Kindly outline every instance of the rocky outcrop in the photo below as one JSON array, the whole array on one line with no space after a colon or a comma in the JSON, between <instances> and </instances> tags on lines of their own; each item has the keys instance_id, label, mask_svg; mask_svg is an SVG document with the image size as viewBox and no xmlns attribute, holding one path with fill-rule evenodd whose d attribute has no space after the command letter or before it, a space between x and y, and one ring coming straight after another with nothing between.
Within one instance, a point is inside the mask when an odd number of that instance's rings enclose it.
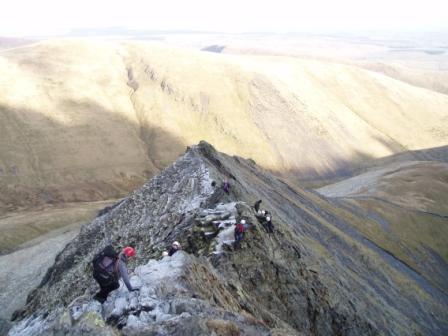
<instances>
[{"instance_id":1,"label":"rocky outcrop","mask_svg":"<svg viewBox=\"0 0 448 336\"><path fill-rule=\"evenodd\" d=\"M38 288L30 295L26 306L14 315L16 323L10 335L58 334L77 334L95 335L98 327L106 335L365 335L386 334L390 335L443 334L448 331L447 294L434 287L391 256L366 239L355 227L362 220L369 226L369 220L336 207L316 193L292 187L256 166L254 162L218 153L208 143L203 142L188 149L186 153L159 175L81 230L80 234L62 251ZM110 295L102 306L91 299L98 286L91 277L91 259L108 242L117 246L134 245L138 256L129 264L134 271L130 282L141 290L129 293L126 288L121 288ZM272 211L275 233L268 233L258 221L251 206L259 198L263 199L262 207ZM245 218L250 225L240 248L234 249L232 242L233 222ZM174 240L179 240L185 250L170 257L161 258L161 253ZM220 187L223 179L229 179L231 186L228 194Z\"/></svg>"}]
</instances>

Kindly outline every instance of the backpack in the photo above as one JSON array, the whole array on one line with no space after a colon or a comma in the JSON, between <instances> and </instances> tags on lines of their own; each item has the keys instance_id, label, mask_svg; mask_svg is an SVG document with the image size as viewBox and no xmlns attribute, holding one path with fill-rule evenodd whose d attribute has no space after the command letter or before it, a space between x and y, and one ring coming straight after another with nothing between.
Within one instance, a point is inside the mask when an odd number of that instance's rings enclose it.
<instances>
[{"instance_id":1,"label":"backpack","mask_svg":"<svg viewBox=\"0 0 448 336\"><path fill-rule=\"evenodd\" d=\"M240 223L236 225L236 232L239 233L244 233L245 229L243 225L243 224Z\"/></svg>"},{"instance_id":2,"label":"backpack","mask_svg":"<svg viewBox=\"0 0 448 336\"><path fill-rule=\"evenodd\" d=\"M108 244L104 249L94 256L92 261L93 269L93 277L97 280L99 284L104 286L108 285L117 281L118 279L117 273L115 269L117 264L118 255L112 246ZM112 259L113 263L113 267L109 267L105 268L103 262L106 257Z\"/></svg>"}]
</instances>

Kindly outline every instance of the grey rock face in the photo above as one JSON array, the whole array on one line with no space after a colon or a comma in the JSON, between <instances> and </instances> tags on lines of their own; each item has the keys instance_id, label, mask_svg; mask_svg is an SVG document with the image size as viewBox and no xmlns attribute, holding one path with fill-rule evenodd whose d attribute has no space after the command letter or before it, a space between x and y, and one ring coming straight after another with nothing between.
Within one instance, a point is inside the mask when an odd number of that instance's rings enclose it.
<instances>
[{"instance_id":1,"label":"grey rock face","mask_svg":"<svg viewBox=\"0 0 448 336\"><path fill-rule=\"evenodd\" d=\"M315 193L292 187L259 168L252 162L218 153L207 143L191 148L171 166L100 217L84 227L79 235L62 251L38 288L29 296L27 305L15 315L17 321L10 335L58 335L84 333L92 336L99 327L107 335L119 334L130 335L378 335L446 334L448 330L447 295L431 287L424 288L392 259L363 239L353 228L351 221L362 220L337 208ZM102 306L91 300L98 288L91 276L91 261L94 255L108 243L118 246L136 246L137 256L129 263L132 270L131 284L141 290L129 293L124 286L112 293ZM257 220L250 205L261 198L263 206L272 212L276 232L270 235ZM247 220L249 228L239 249L233 247L233 224L242 218ZM184 251L161 259L161 254L176 239L182 244ZM219 187L224 179L229 179L231 186L229 195Z\"/></svg>"},{"instance_id":2,"label":"grey rock face","mask_svg":"<svg viewBox=\"0 0 448 336\"><path fill-rule=\"evenodd\" d=\"M107 301L101 305L96 301L92 301L87 295L77 298L61 312L53 313L45 320L40 317L25 321L15 326L10 335L36 334L59 335L115 335L119 333L126 335L209 335L213 330L232 331L239 333L243 330L245 335L269 335L269 330L265 324L250 316L244 316L235 312L229 311L212 304L208 301L197 297L195 286L205 282L212 283L220 297L226 295L230 298L230 293L226 293L225 283L215 272L209 262L180 251L169 257L165 257L161 260L151 259L147 264L136 268L131 279L132 286L140 289L130 293L124 285L110 294Z\"/></svg>"},{"instance_id":3,"label":"grey rock face","mask_svg":"<svg viewBox=\"0 0 448 336\"><path fill-rule=\"evenodd\" d=\"M11 323L7 320L2 318L0 318L0 335L6 335L11 327Z\"/></svg>"}]
</instances>

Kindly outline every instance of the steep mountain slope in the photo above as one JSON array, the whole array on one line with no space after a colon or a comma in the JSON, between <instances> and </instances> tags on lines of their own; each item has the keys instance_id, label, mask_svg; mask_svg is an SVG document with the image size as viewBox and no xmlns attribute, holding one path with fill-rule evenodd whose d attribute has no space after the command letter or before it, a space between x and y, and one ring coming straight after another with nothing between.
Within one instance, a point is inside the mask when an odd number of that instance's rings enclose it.
<instances>
[{"instance_id":1,"label":"steep mountain slope","mask_svg":"<svg viewBox=\"0 0 448 336\"><path fill-rule=\"evenodd\" d=\"M10 212L0 217L0 230L2 234L0 238L0 256L24 247L28 244L36 243L39 239L43 239L54 234L58 234L60 230L65 230L69 228L75 229L95 218L99 211L110 205L114 204L117 200L112 201L82 202L50 205L27 211Z\"/></svg>"},{"instance_id":2,"label":"steep mountain slope","mask_svg":"<svg viewBox=\"0 0 448 336\"><path fill-rule=\"evenodd\" d=\"M367 159L385 156L405 150L414 150L446 145L448 138L448 97L395 80L357 67L322 61L245 55L226 55L180 49L153 43L88 42L80 40L60 40L0 52L0 212L12 211L18 207L58 202L99 200L120 197L173 161L186 145L205 139L213 143L224 152L250 157L262 166L283 175L306 179L344 174Z\"/></svg>"},{"instance_id":3,"label":"steep mountain slope","mask_svg":"<svg viewBox=\"0 0 448 336\"><path fill-rule=\"evenodd\" d=\"M409 83L416 86L425 88L448 95L448 71L438 71L431 69L416 69L409 66L397 64L390 64L382 62L369 63L367 62L360 62L359 65L367 69L381 73L393 78Z\"/></svg>"},{"instance_id":4,"label":"steep mountain slope","mask_svg":"<svg viewBox=\"0 0 448 336\"><path fill-rule=\"evenodd\" d=\"M56 334L149 335L208 335L214 333L224 335L378 335L440 335L448 332L447 293L370 241L357 229L361 224L372 225L371 219L338 207L316 193L290 186L257 166L251 161L218 153L205 142L193 147L166 169L109 211L82 228L81 232L58 257L39 287L29 296L27 306L14 317L22 320L9 334L14 335ZM138 293L128 293L125 289L117 290L103 306L90 300L97 287L90 275L90 260L99 249L111 242L117 246L133 244L139 252L132 264L137 267L131 281L141 289ZM262 206L272 211L277 232L269 235L257 221L250 205L259 198L263 199ZM244 217L251 223L241 249L235 250L229 246L226 235L232 231L232 223ZM159 260L161 253L173 240L179 240L188 254L181 253ZM228 195L218 186L224 178L230 178L231 190Z\"/></svg>"},{"instance_id":5,"label":"steep mountain slope","mask_svg":"<svg viewBox=\"0 0 448 336\"><path fill-rule=\"evenodd\" d=\"M359 175L319 189L318 192L332 199L335 205L345 208L354 213L371 219L370 225L361 224L357 228L373 242L413 269L434 284L446 292L448 288L447 282L448 248L446 242L448 235L448 209L447 205L448 185L448 162L405 161L398 163L390 163L380 168L376 168Z\"/></svg>"}]
</instances>

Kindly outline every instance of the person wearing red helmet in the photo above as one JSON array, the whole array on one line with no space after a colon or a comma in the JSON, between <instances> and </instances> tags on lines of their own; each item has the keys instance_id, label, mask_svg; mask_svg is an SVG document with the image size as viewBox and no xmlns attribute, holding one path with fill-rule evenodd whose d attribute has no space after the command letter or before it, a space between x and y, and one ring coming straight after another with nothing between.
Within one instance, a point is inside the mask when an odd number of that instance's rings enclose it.
<instances>
[{"instance_id":1,"label":"person wearing red helmet","mask_svg":"<svg viewBox=\"0 0 448 336\"><path fill-rule=\"evenodd\" d=\"M131 247L128 246L123 249L123 254L127 255L125 256L128 257L134 257L135 255L135 249Z\"/></svg>"},{"instance_id":2,"label":"person wearing red helmet","mask_svg":"<svg viewBox=\"0 0 448 336\"><path fill-rule=\"evenodd\" d=\"M120 253L116 254L111 246L108 246L93 259L93 275L100 287L100 292L97 293L94 298L103 304L110 292L119 288L119 281L121 277L129 291L134 291L138 289L132 287L130 283L128 271L126 264L128 258L135 256L135 249L129 246L124 248Z\"/></svg>"}]
</instances>

